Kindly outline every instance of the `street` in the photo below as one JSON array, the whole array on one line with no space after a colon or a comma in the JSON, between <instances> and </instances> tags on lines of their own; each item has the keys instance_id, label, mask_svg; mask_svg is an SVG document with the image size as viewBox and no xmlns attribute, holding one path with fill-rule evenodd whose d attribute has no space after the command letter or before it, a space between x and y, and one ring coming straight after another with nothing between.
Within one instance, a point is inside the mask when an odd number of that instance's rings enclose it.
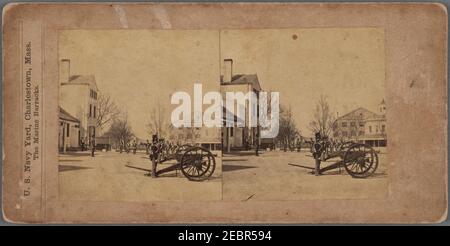
<instances>
[{"instance_id":1,"label":"street","mask_svg":"<svg viewBox=\"0 0 450 246\"><path fill-rule=\"evenodd\" d=\"M216 157L216 170L214 174L209 180L201 182L188 181L180 171L173 171L162 175L155 179L145 175L146 171L132 168L124 167L128 165L149 170L152 164L144 152L133 153L103 152L96 152L96 156L92 158L89 152L77 152L69 154L60 154L59 177L60 198L64 200L109 201L216 201L221 200L244 201L326 199L379 199L386 196L388 188L387 167L387 154L379 153L379 165L375 175L365 179L356 179L347 174L345 169L329 171L320 176L313 176L309 170L295 165L300 165L313 167L315 162L308 151L296 152L285 152L279 151L261 151L260 157L255 156L253 152L241 152L233 154L225 154L223 158ZM166 167L175 162L170 161L163 164L158 164L158 169ZM322 163L322 167L333 163L334 159Z\"/></svg>"},{"instance_id":2,"label":"street","mask_svg":"<svg viewBox=\"0 0 450 246\"><path fill-rule=\"evenodd\" d=\"M356 179L347 174L343 167L340 174L337 170L327 172L320 176L315 176L309 173L311 171L294 165L301 165L314 167L314 160L307 149L300 152L285 152L279 151L265 151L257 157L253 152L234 154L228 154L223 156L223 200L230 200L248 201L253 200L293 200L316 199L377 199L382 198L387 195L388 188L387 169L387 155L382 153L378 154L379 160L379 165L375 174L369 178L363 179ZM322 162L321 167L331 164L335 159L326 162Z\"/></svg>"},{"instance_id":3,"label":"street","mask_svg":"<svg viewBox=\"0 0 450 246\"><path fill-rule=\"evenodd\" d=\"M135 154L119 153L114 151L104 152L96 152L95 157L91 157L89 151L83 152L76 152L68 154L60 154L59 159L59 187L60 199L67 200L100 201L201 201L222 200L222 185L220 177L221 173L220 166L220 158L216 158L216 169L214 174L209 180L201 182L196 182L188 181L180 171L166 173L155 179L145 175L147 171L126 167L126 164L145 169L151 169L151 163L147 155L142 151ZM163 164L158 164L158 169L166 167L176 162L169 161Z\"/></svg>"}]
</instances>

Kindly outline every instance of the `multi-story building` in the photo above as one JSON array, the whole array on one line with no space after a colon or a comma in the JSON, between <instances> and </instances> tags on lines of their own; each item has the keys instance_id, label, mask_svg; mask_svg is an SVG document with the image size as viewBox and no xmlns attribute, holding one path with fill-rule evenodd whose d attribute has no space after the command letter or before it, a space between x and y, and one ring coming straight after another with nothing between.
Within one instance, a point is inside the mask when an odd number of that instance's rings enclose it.
<instances>
[{"instance_id":1,"label":"multi-story building","mask_svg":"<svg viewBox=\"0 0 450 246\"><path fill-rule=\"evenodd\" d=\"M368 144L377 147L384 147L387 145L386 124L386 118L385 114L386 110L386 105L383 99L379 106L379 112L375 113L361 107L350 112L338 118L335 122L333 129L333 138L338 139L349 140Z\"/></svg>"},{"instance_id":2,"label":"multi-story building","mask_svg":"<svg viewBox=\"0 0 450 246\"><path fill-rule=\"evenodd\" d=\"M251 117L249 113L249 101L246 99L244 107L245 116L240 119L236 113L236 109L241 106L236 101L234 113L230 112L228 109L224 108L224 112L223 116L226 125L228 118L234 118L233 127L223 127L222 132L222 146L224 150L229 152L232 149L246 149L260 144L260 133L259 135L260 128L256 126L251 126L250 123ZM223 62L223 74L220 81L221 87L222 98L226 99L226 92L241 92L245 94L249 92L254 92L258 98L259 94L262 90L258 78L257 74L241 74L233 75L233 59L225 59ZM237 121L241 121L244 122L244 127L240 127L236 125ZM259 104L257 100L256 105L257 105L256 110L259 111ZM227 117L230 113L233 117ZM257 112L257 117L260 115ZM258 118L256 121L259 124Z\"/></svg>"},{"instance_id":3,"label":"multi-story building","mask_svg":"<svg viewBox=\"0 0 450 246\"><path fill-rule=\"evenodd\" d=\"M92 137L96 135L97 100L98 92L97 84L93 75L71 75L70 70L70 60L64 59L60 61L59 81L60 79L60 106L71 115L78 119L80 121L79 126L80 131L79 140L79 145L83 141L86 145L90 145Z\"/></svg>"}]
</instances>

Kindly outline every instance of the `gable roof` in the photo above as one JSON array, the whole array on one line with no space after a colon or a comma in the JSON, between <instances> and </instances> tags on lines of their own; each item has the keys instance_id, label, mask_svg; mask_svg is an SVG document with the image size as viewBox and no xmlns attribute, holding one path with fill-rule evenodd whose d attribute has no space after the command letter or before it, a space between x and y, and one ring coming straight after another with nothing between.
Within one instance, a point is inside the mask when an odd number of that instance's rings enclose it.
<instances>
[{"instance_id":1,"label":"gable roof","mask_svg":"<svg viewBox=\"0 0 450 246\"><path fill-rule=\"evenodd\" d=\"M338 120L349 119L353 119L352 117L357 114L361 115L363 116L361 120L364 120L376 118L382 118L384 117L362 107L360 107L356 109L336 119Z\"/></svg>"},{"instance_id":2,"label":"gable roof","mask_svg":"<svg viewBox=\"0 0 450 246\"><path fill-rule=\"evenodd\" d=\"M237 74L232 77L232 81L230 82L223 82L220 84L225 85L246 84L250 84L256 89L259 91L263 90L261 88L257 74Z\"/></svg>"},{"instance_id":3,"label":"gable roof","mask_svg":"<svg viewBox=\"0 0 450 246\"><path fill-rule=\"evenodd\" d=\"M62 83L62 85L77 84L92 85L97 91L98 89L94 75L73 75L69 77L69 82L65 83Z\"/></svg>"},{"instance_id":4,"label":"gable roof","mask_svg":"<svg viewBox=\"0 0 450 246\"><path fill-rule=\"evenodd\" d=\"M61 107L59 107L59 119L60 119L73 122L80 123L80 120L79 120L75 117L71 115Z\"/></svg>"}]
</instances>

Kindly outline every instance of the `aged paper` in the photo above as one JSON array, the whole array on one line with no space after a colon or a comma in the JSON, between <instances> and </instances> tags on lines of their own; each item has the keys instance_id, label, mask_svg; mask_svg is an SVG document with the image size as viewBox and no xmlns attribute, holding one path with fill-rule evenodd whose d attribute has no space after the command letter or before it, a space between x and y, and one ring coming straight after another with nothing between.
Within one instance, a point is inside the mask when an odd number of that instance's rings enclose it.
<instances>
[{"instance_id":1,"label":"aged paper","mask_svg":"<svg viewBox=\"0 0 450 246\"><path fill-rule=\"evenodd\" d=\"M9 4L3 11L3 72L4 137L3 158L3 216L8 221L22 223L302 223L435 223L447 218L447 9L441 4L241 4L192 4Z\"/></svg>"}]
</instances>

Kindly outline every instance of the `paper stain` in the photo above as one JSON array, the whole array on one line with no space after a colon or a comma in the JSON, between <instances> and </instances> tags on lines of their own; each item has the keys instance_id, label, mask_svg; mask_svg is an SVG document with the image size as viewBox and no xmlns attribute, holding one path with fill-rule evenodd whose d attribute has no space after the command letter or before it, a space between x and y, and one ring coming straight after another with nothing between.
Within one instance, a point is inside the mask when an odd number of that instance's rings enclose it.
<instances>
[{"instance_id":1,"label":"paper stain","mask_svg":"<svg viewBox=\"0 0 450 246\"><path fill-rule=\"evenodd\" d=\"M242 200L244 202L249 200L256 194L252 194L252 195L247 198L248 199Z\"/></svg>"},{"instance_id":2,"label":"paper stain","mask_svg":"<svg viewBox=\"0 0 450 246\"><path fill-rule=\"evenodd\" d=\"M128 23L125 10L119 5L113 5L113 7L115 11L119 18L120 23L123 28L128 28Z\"/></svg>"},{"instance_id":3,"label":"paper stain","mask_svg":"<svg viewBox=\"0 0 450 246\"><path fill-rule=\"evenodd\" d=\"M171 29L172 27L169 17L167 13L166 9L160 6L156 6L150 10L153 13L160 23L161 27L164 29Z\"/></svg>"}]
</instances>

